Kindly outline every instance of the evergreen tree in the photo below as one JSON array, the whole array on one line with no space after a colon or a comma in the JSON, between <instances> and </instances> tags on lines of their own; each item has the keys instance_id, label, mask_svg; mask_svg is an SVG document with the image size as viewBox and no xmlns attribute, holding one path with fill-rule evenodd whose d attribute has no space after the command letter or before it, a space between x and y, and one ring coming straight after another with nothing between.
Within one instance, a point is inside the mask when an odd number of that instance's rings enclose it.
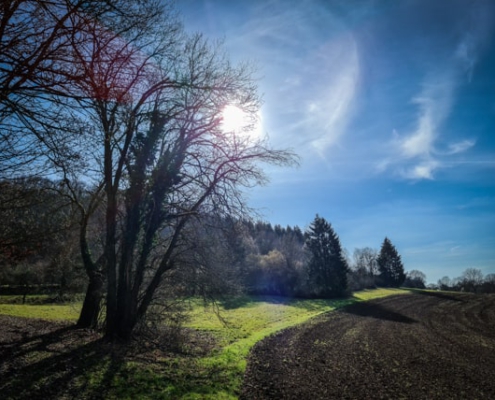
<instances>
[{"instance_id":1,"label":"evergreen tree","mask_svg":"<svg viewBox=\"0 0 495 400\"><path fill-rule=\"evenodd\" d=\"M386 237L381 247L379 256L377 260L379 272L380 283L384 286L389 287L398 287L402 285L405 279L404 267L403 266L400 255L398 254L397 250L390 240Z\"/></svg>"},{"instance_id":2,"label":"evergreen tree","mask_svg":"<svg viewBox=\"0 0 495 400\"><path fill-rule=\"evenodd\" d=\"M347 289L347 278L348 266L342 250L340 242L338 237L329 223L323 218L316 215L306 234L306 246L310 253L310 259L307 267L309 278L310 295L326 298L342 296Z\"/></svg>"}]
</instances>

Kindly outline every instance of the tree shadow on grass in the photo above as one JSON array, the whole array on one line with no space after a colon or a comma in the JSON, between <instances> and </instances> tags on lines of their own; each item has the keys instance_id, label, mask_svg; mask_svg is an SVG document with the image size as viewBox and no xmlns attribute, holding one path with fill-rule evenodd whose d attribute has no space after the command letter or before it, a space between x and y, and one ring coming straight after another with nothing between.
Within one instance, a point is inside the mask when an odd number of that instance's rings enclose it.
<instances>
[{"instance_id":1,"label":"tree shadow on grass","mask_svg":"<svg viewBox=\"0 0 495 400\"><path fill-rule=\"evenodd\" d=\"M340 312L356 315L362 317L367 317L385 320L389 321L410 324L418 322L411 318L404 315L388 309L385 307L379 304L371 302L359 302L342 308Z\"/></svg>"},{"instance_id":2,"label":"tree shadow on grass","mask_svg":"<svg viewBox=\"0 0 495 400\"><path fill-rule=\"evenodd\" d=\"M176 349L168 330L157 332L151 337L141 333L137 340L127 344L111 344L102 339L101 335L93 331L78 329L63 324L23 318L0 316L0 400L57 399L91 399L124 398L138 399L151 396L155 390L160 397L172 390L184 394L184 388L191 388L190 377L201 376L197 379L207 388L210 380L205 374L201 375L197 364L197 356L203 356L209 353L214 345L208 337L185 335L182 352Z\"/></svg>"},{"instance_id":3,"label":"tree shadow on grass","mask_svg":"<svg viewBox=\"0 0 495 400\"><path fill-rule=\"evenodd\" d=\"M296 307L303 309L307 311L320 311L325 309L334 308L338 309L351 304L355 303L356 300L352 298L334 298L332 299L293 299L290 304L291 306Z\"/></svg>"},{"instance_id":4,"label":"tree shadow on grass","mask_svg":"<svg viewBox=\"0 0 495 400\"><path fill-rule=\"evenodd\" d=\"M351 298L334 298L330 299L312 298L304 298L269 295L263 295L249 296L241 296L223 299L219 303L225 310L248 307L252 307L259 303L265 303L283 305L300 308L309 311L317 311L327 307L331 307L338 308L355 302L355 299Z\"/></svg>"},{"instance_id":5,"label":"tree shadow on grass","mask_svg":"<svg viewBox=\"0 0 495 400\"><path fill-rule=\"evenodd\" d=\"M245 307L252 306L257 302L257 299L251 296L243 295L236 296L226 297L220 300L219 303L225 310L241 308Z\"/></svg>"},{"instance_id":6,"label":"tree shadow on grass","mask_svg":"<svg viewBox=\"0 0 495 400\"><path fill-rule=\"evenodd\" d=\"M297 298L275 295L241 295L239 296L227 297L219 301L219 305L220 303L224 309L235 309L239 308L252 307L259 303L265 303L285 305L294 305L293 303L297 302Z\"/></svg>"},{"instance_id":7,"label":"tree shadow on grass","mask_svg":"<svg viewBox=\"0 0 495 400\"><path fill-rule=\"evenodd\" d=\"M76 398L86 398L95 399L104 398L111 387L114 376L119 373L124 365L122 352L118 352L96 335L69 327L65 327L40 335L34 335L0 346L0 391L2 399L14 399L18 400L29 399Z\"/></svg>"}]
</instances>

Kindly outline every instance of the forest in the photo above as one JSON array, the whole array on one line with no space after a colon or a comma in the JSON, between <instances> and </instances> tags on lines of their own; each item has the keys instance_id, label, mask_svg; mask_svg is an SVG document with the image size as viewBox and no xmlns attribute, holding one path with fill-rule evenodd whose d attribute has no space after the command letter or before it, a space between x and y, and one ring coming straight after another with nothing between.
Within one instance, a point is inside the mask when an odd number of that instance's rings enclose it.
<instances>
[{"instance_id":1,"label":"forest","mask_svg":"<svg viewBox=\"0 0 495 400\"><path fill-rule=\"evenodd\" d=\"M330 224L318 215L305 232L299 227L272 225L268 222L212 216L191 223L190 236L194 238L192 247L181 256L179 265L174 272L168 275L169 295L213 297L239 293L328 298L344 296L354 290L380 285L387 286L399 286L404 280L403 266L399 263L400 274L397 281L385 281L385 269L380 270L378 251L368 248L355 250L353 261L341 246L339 239ZM2 221L9 221L3 225L0 244L2 269L0 275L2 290L33 291L45 290L57 294L61 298L83 292L87 284L78 241L79 228L77 210L64 194L60 184L45 179L25 178L2 182ZM104 233L99 216L102 211L98 210L90 221L90 227L93 239L92 246L98 246ZM395 257L400 262L400 257L391 244L385 252L395 251ZM383 261L384 266L392 263Z\"/></svg>"}]
</instances>

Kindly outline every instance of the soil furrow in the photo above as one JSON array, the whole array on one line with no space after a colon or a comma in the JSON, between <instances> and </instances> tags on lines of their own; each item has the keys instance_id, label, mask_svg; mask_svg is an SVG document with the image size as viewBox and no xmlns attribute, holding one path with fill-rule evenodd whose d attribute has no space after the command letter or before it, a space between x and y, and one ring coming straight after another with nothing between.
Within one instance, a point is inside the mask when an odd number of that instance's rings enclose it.
<instances>
[{"instance_id":1,"label":"soil furrow","mask_svg":"<svg viewBox=\"0 0 495 400\"><path fill-rule=\"evenodd\" d=\"M241 399L450 399L495 399L495 295L479 296L461 293L449 294L438 292L419 292L414 294L390 297L374 301L354 304L339 311L324 315L307 324L281 332L266 339L256 345L249 357Z\"/></svg>"}]
</instances>

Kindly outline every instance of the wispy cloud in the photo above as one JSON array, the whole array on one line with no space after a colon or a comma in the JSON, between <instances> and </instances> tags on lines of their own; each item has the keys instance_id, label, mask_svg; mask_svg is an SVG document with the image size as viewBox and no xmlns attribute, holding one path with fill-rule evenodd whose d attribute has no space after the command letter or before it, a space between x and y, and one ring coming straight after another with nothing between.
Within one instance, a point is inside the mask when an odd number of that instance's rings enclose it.
<instances>
[{"instance_id":1,"label":"wispy cloud","mask_svg":"<svg viewBox=\"0 0 495 400\"><path fill-rule=\"evenodd\" d=\"M416 180L427 179L434 179L437 171L443 168L450 168L457 164L450 157L466 152L477 144L474 138L459 138L459 133L446 127L456 101L460 86L471 83L480 56L489 41L493 19L492 15L493 7L487 2L480 1L472 4L456 21L462 32L457 41L451 42L450 50L443 51L450 38L445 35L440 48L434 46L442 51L428 52L424 64L424 76L417 94L411 101L417 111L412 128L394 133L389 148L389 154L376 165L379 172L392 170L403 178ZM427 40L423 46L428 46Z\"/></svg>"},{"instance_id":2,"label":"wispy cloud","mask_svg":"<svg viewBox=\"0 0 495 400\"><path fill-rule=\"evenodd\" d=\"M336 14L324 2L311 0L292 4L288 8L286 2L281 0L273 0L261 3L254 7L253 16L243 28L244 34L236 38L240 46L254 49L263 68L262 73L266 78L261 89L269 95L265 97L264 113L266 117L266 127L272 140L292 143L302 156L316 153L324 157L329 148L335 145L344 133L352 111L353 102L356 97L359 79L360 69L357 45L353 36L342 17Z\"/></svg>"},{"instance_id":3,"label":"wispy cloud","mask_svg":"<svg viewBox=\"0 0 495 400\"><path fill-rule=\"evenodd\" d=\"M412 167L404 170L401 174L404 177L413 180L419 180L423 179L432 180L434 179L434 173L440 166L440 162L433 160L426 160L428 161L423 161Z\"/></svg>"},{"instance_id":4,"label":"wispy cloud","mask_svg":"<svg viewBox=\"0 0 495 400\"><path fill-rule=\"evenodd\" d=\"M417 106L418 111L415 123L416 126L411 133L401 134L394 129L392 141L389 145L389 155L376 163L376 171L381 173L391 169L398 175L405 179L412 180L432 180L436 170L442 167L442 163L438 159L435 143L440 134L441 125L448 116L450 112L455 84L452 75L433 76L426 80L419 95L412 99L412 103ZM468 146L460 144L454 148L459 151L467 150Z\"/></svg>"},{"instance_id":5,"label":"wispy cloud","mask_svg":"<svg viewBox=\"0 0 495 400\"><path fill-rule=\"evenodd\" d=\"M465 21L467 24L465 33L459 42L454 55L456 59L463 71L469 82L471 81L475 68L478 62L480 52L492 40L487 40L492 36L492 32L494 19L493 9L493 2L489 0L480 0L482 1L473 2L466 11Z\"/></svg>"},{"instance_id":6,"label":"wispy cloud","mask_svg":"<svg viewBox=\"0 0 495 400\"><path fill-rule=\"evenodd\" d=\"M392 155L378 164L377 169L383 171L390 167L396 167L396 172L405 179L418 180L426 179L431 180L435 178L435 171L447 165L445 157L466 152L476 144L476 139L464 139L449 143L446 149L438 146L438 138L449 134L442 129L444 123L451 113L457 89L461 81L466 74L472 74L476 56L471 51L473 46L467 44L472 42L471 34L468 34L469 39L463 37L458 46L454 56L461 62L453 62L441 72L430 73L423 83L421 91L418 96L412 99L412 103L417 106L418 111L414 130L408 134L394 133L392 149Z\"/></svg>"},{"instance_id":7,"label":"wispy cloud","mask_svg":"<svg viewBox=\"0 0 495 400\"><path fill-rule=\"evenodd\" d=\"M336 144L345 132L352 114L354 102L358 91L360 68L358 52L354 38L350 32L342 32L316 48L300 64L296 76L289 78L287 86L284 90L280 100L279 107L283 107L287 120L284 131L285 138L290 137L291 141L298 143L298 152L303 153L317 153L324 159L329 149Z\"/></svg>"},{"instance_id":8,"label":"wispy cloud","mask_svg":"<svg viewBox=\"0 0 495 400\"><path fill-rule=\"evenodd\" d=\"M477 61L476 52L476 42L471 33L467 33L460 42L457 47L455 54L455 56L460 63L466 74L469 82L471 81L474 68Z\"/></svg>"},{"instance_id":9,"label":"wispy cloud","mask_svg":"<svg viewBox=\"0 0 495 400\"><path fill-rule=\"evenodd\" d=\"M321 69L322 85L316 88L310 95L309 103L305 117L311 130L315 133L311 140L311 145L323 157L328 148L336 143L345 131L351 115L353 102L357 92L359 79L359 60L356 45L352 36L348 35L347 37L341 37L338 43L330 43L321 50Z\"/></svg>"},{"instance_id":10,"label":"wispy cloud","mask_svg":"<svg viewBox=\"0 0 495 400\"><path fill-rule=\"evenodd\" d=\"M395 131L389 145L389 154L377 163L378 172L391 171L404 178L416 180L427 179L434 179L440 169L451 168L459 164L459 157L453 157L466 152L476 146L476 139L460 132L451 130L447 123L451 117L461 85L469 85L473 79L479 59L490 42L494 20L493 15L493 5L486 1L473 2L469 7L458 8L462 11L452 16L450 28L459 38L454 42L452 36L432 28L431 32L434 36L425 38L420 47L425 53L417 52L419 58L423 54L422 61L419 65L423 68L424 75L416 95L411 101L417 110L412 123L405 124L401 121L396 122L402 128ZM431 47L429 39L437 40ZM406 84L412 85L414 77ZM432 53L431 49L439 49Z\"/></svg>"},{"instance_id":11,"label":"wispy cloud","mask_svg":"<svg viewBox=\"0 0 495 400\"><path fill-rule=\"evenodd\" d=\"M476 140L469 140L465 139L467 140L462 140L462 141L449 144L447 152L448 155L451 155L465 152L476 144Z\"/></svg>"},{"instance_id":12,"label":"wispy cloud","mask_svg":"<svg viewBox=\"0 0 495 400\"><path fill-rule=\"evenodd\" d=\"M434 144L435 140L439 134L439 128L449 113L451 108L454 86L454 79L449 76L445 77L436 76L428 79L420 95L413 99L413 103L418 105L419 111L417 121L417 127L414 132L398 140L402 155L406 158L421 157L430 157L434 151Z\"/></svg>"},{"instance_id":13,"label":"wispy cloud","mask_svg":"<svg viewBox=\"0 0 495 400\"><path fill-rule=\"evenodd\" d=\"M476 197L465 203L457 206L458 210L463 210L475 208L492 208L495 203L495 197L486 196L484 197Z\"/></svg>"}]
</instances>

